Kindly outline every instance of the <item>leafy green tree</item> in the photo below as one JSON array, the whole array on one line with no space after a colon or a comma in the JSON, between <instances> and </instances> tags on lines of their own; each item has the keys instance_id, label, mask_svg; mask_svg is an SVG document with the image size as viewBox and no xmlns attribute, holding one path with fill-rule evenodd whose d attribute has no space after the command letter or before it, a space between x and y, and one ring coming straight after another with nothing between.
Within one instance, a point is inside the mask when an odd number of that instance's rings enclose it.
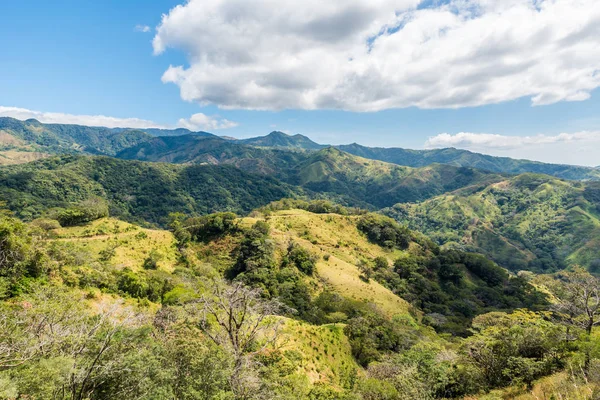
<instances>
[{"instance_id":1,"label":"leafy green tree","mask_svg":"<svg viewBox=\"0 0 600 400\"><path fill-rule=\"evenodd\" d=\"M26 225L17 219L5 216L0 216L0 277L6 278L12 283L24 277L38 277L43 274L46 267L45 258L46 257L37 234Z\"/></svg>"},{"instance_id":2,"label":"leafy green tree","mask_svg":"<svg viewBox=\"0 0 600 400\"><path fill-rule=\"evenodd\" d=\"M463 343L463 348L469 360L475 364L481 371L489 389L513 384L525 384L530 387L533 380L553 372L562 365L561 360L564 350L560 326L549 321L548 314L541 314L523 310L508 314L500 312L494 312L478 316L473 321L473 329L477 333Z\"/></svg>"},{"instance_id":3,"label":"leafy green tree","mask_svg":"<svg viewBox=\"0 0 600 400\"><path fill-rule=\"evenodd\" d=\"M269 236L269 225L263 221L257 221L252 228L245 232L244 237L239 247L237 261L231 272L232 277L235 277L242 273L255 271L261 269L271 270L275 267L274 252L275 248L274 243Z\"/></svg>"},{"instance_id":4,"label":"leafy green tree","mask_svg":"<svg viewBox=\"0 0 600 400\"><path fill-rule=\"evenodd\" d=\"M103 199L99 197L91 197L83 201L78 204L63 211L58 214L58 221L63 226L73 226L83 224L102 218L107 217L109 214L108 203Z\"/></svg>"},{"instance_id":5,"label":"leafy green tree","mask_svg":"<svg viewBox=\"0 0 600 400\"><path fill-rule=\"evenodd\" d=\"M301 272L309 276L312 276L316 267L317 257L309 251L298 244L294 242L291 242L288 247L287 258L288 262L296 267Z\"/></svg>"}]
</instances>

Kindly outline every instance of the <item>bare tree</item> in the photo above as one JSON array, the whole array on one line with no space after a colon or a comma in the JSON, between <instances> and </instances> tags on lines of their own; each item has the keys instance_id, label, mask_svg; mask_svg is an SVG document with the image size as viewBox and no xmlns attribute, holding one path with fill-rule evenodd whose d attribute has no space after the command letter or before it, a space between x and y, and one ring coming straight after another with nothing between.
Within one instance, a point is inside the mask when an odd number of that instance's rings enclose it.
<instances>
[{"instance_id":1,"label":"bare tree","mask_svg":"<svg viewBox=\"0 0 600 400\"><path fill-rule=\"evenodd\" d=\"M584 329L588 341L591 336L594 327L600 324L600 280L581 268L575 268L573 272L564 272L559 275L558 285L555 286L553 292L557 300L553 307L562 323L566 325L567 329L567 340L574 340L571 332L571 328L580 329ZM590 361L590 355L587 350L584 369L588 372Z\"/></svg>"},{"instance_id":2,"label":"bare tree","mask_svg":"<svg viewBox=\"0 0 600 400\"><path fill-rule=\"evenodd\" d=\"M283 305L277 301L261 299L260 290L249 288L238 282L230 286L223 283L215 284L211 293L202 297L198 302L194 303L197 307L191 310L200 313L200 328L213 342L229 350L233 358L233 369L230 380L231 387L238 398L249 398L249 384L247 372L252 361L252 356L262 351L268 346L276 342L282 321L274 316L283 310Z\"/></svg>"},{"instance_id":3,"label":"bare tree","mask_svg":"<svg viewBox=\"0 0 600 400\"><path fill-rule=\"evenodd\" d=\"M558 302L554 306L554 310L559 313L564 323L573 327L584 329L588 336L591 335L593 328L600 324L600 280L587 272L581 268L577 268L572 272L564 272L559 277L559 285L553 291Z\"/></svg>"},{"instance_id":4,"label":"bare tree","mask_svg":"<svg viewBox=\"0 0 600 400\"><path fill-rule=\"evenodd\" d=\"M36 288L18 303L0 308L0 371L16 368L27 363L59 356L69 359L71 363L69 376L57 390L54 398L84 399L89 398L99 384L122 368L115 354L120 354L130 345L122 337L115 343L115 337L124 330L142 325L143 315L124 305L122 301L101 301L96 304L96 309L93 313L80 297L56 287L45 287L41 286Z\"/></svg>"}]
</instances>

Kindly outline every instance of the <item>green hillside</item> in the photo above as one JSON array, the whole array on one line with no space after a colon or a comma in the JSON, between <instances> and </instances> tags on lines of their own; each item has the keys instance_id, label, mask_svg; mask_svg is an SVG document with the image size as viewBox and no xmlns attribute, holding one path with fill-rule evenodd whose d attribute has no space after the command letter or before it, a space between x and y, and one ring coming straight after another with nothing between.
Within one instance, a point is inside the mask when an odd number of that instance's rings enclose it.
<instances>
[{"instance_id":1,"label":"green hillside","mask_svg":"<svg viewBox=\"0 0 600 400\"><path fill-rule=\"evenodd\" d=\"M355 144L338 146L338 148L348 153L367 158L413 167L423 167L435 163L446 164L461 167L469 167L492 172L513 174L530 173L537 173L549 175L564 179L577 180L600 180L600 174L598 170L593 168L569 165L551 164L526 160L520 160L503 157L496 157L472 152L465 150L452 148L428 150L413 150L398 148L372 148Z\"/></svg>"},{"instance_id":2,"label":"green hillside","mask_svg":"<svg viewBox=\"0 0 600 400\"><path fill-rule=\"evenodd\" d=\"M105 157L61 156L23 165L0 168L0 199L21 218L30 220L44 215L61 213L54 208L66 209L90 198L99 197L107 201L112 215L126 220L156 224L166 224L169 213L178 211L193 215L222 211L230 211L244 213L275 200L295 194L297 190L272 178L259 175L249 174L230 166L214 166L204 165L186 166L121 160Z\"/></svg>"},{"instance_id":3,"label":"green hillside","mask_svg":"<svg viewBox=\"0 0 600 400\"><path fill-rule=\"evenodd\" d=\"M298 155L289 153L301 151L317 151L329 146L316 143L303 135L289 135L277 131L265 136L239 140L227 140L206 132L192 132L187 129L147 129L107 128L60 124L44 124L35 120L21 121L11 118L0 118L0 165L21 163L44 157L48 154L83 153L115 156L119 153L119 158L178 163L229 163L255 172L272 173L279 169L279 165L298 161ZM567 165L549 164L525 160L517 160L504 157L495 157L458 149L412 150L397 148L373 148L355 144L336 146L340 150L361 157L416 168L425 167L434 164L444 164L460 167L473 168L496 173L518 174L523 173L540 173L571 180L600 180L600 169ZM208 139L205 143L199 139ZM276 152L268 150L281 150Z\"/></svg>"},{"instance_id":4,"label":"green hillside","mask_svg":"<svg viewBox=\"0 0 600 400\"><path fill-rule=\"evenodd\" d=\"M484 184L502 179L500 175L467 168L437 165L415 169L358 157L331 147L311 152L252 147L220 139L208 139L191 136L157 138L124 151L118 155L119 158L178 163L200 163L233 165L247 171L274 176L286 183L302 187L316 193L327 193L338 196L350 204L368 206L376 208L390 206L398 202L418 201L463 187Z\"/></svg>"},{"instance_id":5,"label":"green hillside","mask_svg":"<svg viewBox=\"0 0 600 400\"><path fill-rule=\"evenodd\" d=\"M114 155L124 149L151 139L150 135L139 130L115 129L59 124L43 124L36 120L22 121L5 117L0 119L0 134L14 138L23 142L39 151L52 154L71 153L82 152L92 154Z\"/></svg>"},{"instance_id":6,"label":"green hillside","mask_svg":"<svg viewBox=\"0 0 600 400\"><path fill-rule=\"evenodd\" d=\"M496 324L499 330L515 327L511 342L526 340L531 329L553 329L536 313L512 310L524 307L536 309L547 305L543 295L521 278L513 277L482 257L459 252L442 252L425 237L400 226L388 218L336 206L337 213L318 214L292 207L320 208L327 204L286 201L258 209L251 217L241 219L225 212L192 219L175 218L171 231L149 230L109 217L72 227L61 227L47 218L27 225L4 215L0 217L0 235L11 251L0 249L5 263L0 271L0 307L2 313L0 339L11 342L10 353L0 353L0 396L44 398L65 391L80 391L88 397L128 397L133 393L142 398L202 398L367 399L387 393L394 398L447 398L479 393L511 382L523 373L517 370L499 381L479 366L468 350L489 333L483 330L486 324ZM203 304L225 305L238 325L207 318ZM265 315L262 324L252 325L267 304L277 305L277 315ZM252 326L260 327L242 353L236 352L238 340L245 340ZM472 338L464 338L474 317L480 333ZM559 351L554 342L543 342L537 352ZM235 341L227 335L226 328L241 329ZM559 364L544 360L546 371L555 371ZM28 357L24 362L13 365L8 357ZM520 361L537 360L535 355L517 355ZM388 375L384 371L403 371L401 375ZM30 335L31 324L36 324L37 333ZM234 279L224 284L222 276Z\"/></svg>"},{"instance_id":7,"label":"green hillside","mask_svg":"<svg viewBox=\"0 0 600 400\"><path fill-rule=\"evenodd\" d=\"M328 192L350 197L379 208L385 207L400 202L411 202L423 200L440 194L462 188L469 188L481 186L503 179L500 175L487 173L472 169L438 165L415 169L357 157L332 147L310 154L305 160L296 166L288 182L299 185L315 192Z\"/></svg>"},{"instance_id":8,"label":"green hillside","mask_svg":"<svg viewBox=\"0 0 600 400\"><path fill-rule=\"evenodd\" d=\"M440 244L456 246L485 254L502 265L512 270L553 271L574 265L581 265L596 272L600 266L600 186L596 183L579 183L560 180L542 175L524 174L489 186L474 193L456 192L434 198L418 204L399 204L383 212L412 227L428 234Z\"/></svg>"}]
</instances>

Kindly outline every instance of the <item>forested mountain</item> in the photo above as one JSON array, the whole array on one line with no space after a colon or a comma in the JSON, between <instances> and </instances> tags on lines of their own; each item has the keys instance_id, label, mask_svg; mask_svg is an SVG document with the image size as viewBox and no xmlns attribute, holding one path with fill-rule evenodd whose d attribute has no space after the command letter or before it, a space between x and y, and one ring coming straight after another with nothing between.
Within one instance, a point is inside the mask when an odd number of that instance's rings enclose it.
<instances>
[{"instance_id":1,"label":"forested mountain","mask_svg":"<svg viewBox=\"0 0 600 400\"><path fill-rule=\"evenodd\" d=\"M323 145L316 143L307 137L299 134L293 135L288 135L282 132L275 131L266 136L240 140L237 142L249 145L263 147L272 147L294 149L317 150L327 147L327 145Z\"/></svg>"},{"instance_id":2,"label":"forested mountain","mask_svg":"<svg viewBox=\"0 0 600 400\"><path fill-rule=\"evenodd\" d=\"M410 150L399 148L371 148L355 144L338 146L343 151L363 157L403 165L414 167L426 166L432 163L436 163L475 168L487 171L512 174L529 173L539 173L553 176L564 179L579 180L600 180L600 172L593 168L568 165L542 163L528 160L520 160L504 157L496 157L472 152L465 150L450 148L430 150Z\"/></svg>"},{"instance_id":3,"label":"forested mountain","mask_svg":"<svg viewBox=\"0 0 600 400\"><path fill-rule=\"evenodd\" d=\"M17 138L21 143L33 146L40 151L51 154L83 152L93 154L115 155L119 151L150 139L150 135L139 130L117 129L58 124L44 124L32 119L24 121L4 117L0 119L0 130L6 142L6 137Z\"/></svg>"},{"instance_id":4,"label":"forested mountain","mask_svg":"<svg viewBox=\"0 0 600 400\"><path fill-rule=\"evenodd\" d=\"M399 202L411 202L418 201L461 188L468 188L482 186L503 179L500 175L487 173L472 169L447 166L437 164L422 168L410 168L354 156L332 147L307 154L306 159L296 165L289 175L287 182L318 192L330 192L363 202L379 208Z\"/></svg>"},{"instance_id":5,"label":"forested mountain","mask_svg":"<svg viewBox=\"0 0 600 400\"><path fill-rule=\"evenodd\" d=\"M0 398L132 398L361 400L514 398L532 391L568 396L600 389L591 376L598 371L596 313L590 317L578 293L600 293L600 281L577 265L596 273L600 268L600 182L569 181L538 174L512 175L437 163L416 168L356 156L332 146L315 150L243 143L200 134L152 137L143 132L145 140L119 152L117 157L66 154L19 165L0 167ZM9 136L30 147L35 136Z\"/></svg>"},{"instance_id":6,"label":"forested mountain","mask_svg":"<svg viewBox=\"0 0 600 400\"><path fill-rule=\"evenodd\" d=\"M291 169L300 161L306 158L307 154L279 149L270 149L243 145L238 142L215 137L211 138L206 138L193 135L174 137L159 137L122 151L116 156L121 159L160 162L167 162L181 164L192 164L233 165L246 171L281 176Z\"/></svg>"},{"instance_id":7,"label":"forested mountain","mask_svg":"<svg viewBox=\"0 0 600 400\"><path fill-rule=\"evenodd\" d=\"M269 172L282 161L297 160L298 156L290 153L294 151L317 151L330 146L319 144L302 135L290 135L276 131L266 136L240 140L227 140L206 132L194 132L181 128L172 130L158 129L133 129L117 128L113 129L73 125L43 124L35 120L21 121L10 118L0 118L0 165L26 162L52 154L77 153L108 155L131 159L180 163L229 163L255 171ZM594 168L553 164L490 156L452 148L432 150L410 150L399 148L371 148L355 144L335 146L345 152L365 158L418 168L436 164L446 164L458 167L474 168L490 172L514 174L527 173L540 173L571 180L600 180L600 169ZM263 152L256 149L279 150L275 153ZM209 140L203 143L200 139Z\"/></svg>"},{"instance_id":8,"label":"forested mountain","mask_svg":"<svg viewBox=\"0 0 600 400\"><path fill-rule=\"evenodd\" d=\"M0 199L21 218L30 219L63 211L54 208L68 209L89 198L98 197L107 200L112 215L125 219L142 223L165 224L169 213L176 212L198 215L219 211L246 213L255 208L281 198L297 194L299 190L270 177L246 173L239 169L229 166L194 165L188 166L120 160L106 157L62 156L17 166L0 168Z\"/></svg>"},{"instance_id":9,"label":"forested mountain","mask_svg":"<svg viewBox=\"0 0 600 400\"><path fill-rule=\"evenodd\" d=\"M544 175L524 174L516 177L496 182L481 190L473 192L458 191L430 199L418 204L399 204L383 212L415 229L427 233L439 244L454 245L484 254L505 267L514 271L525 270L540 272L550 272L579 264L594 271L600 271L600 182L581 183L561 180Z\"/></svg>"},{"instance_id":10,"label":"forested mountain","mask_svg":"<svg viewBox=\"0 0 600 400\"><path fill-rule=\"evenodd\" d=\"M375 209L409 201L423 200L458 188L484 186L503 177L468 169L436 165L420 169L415 169L359 158L329 147L317 153L307 153L302 161L292 165L265 164L267 157L256 157L256 164L246 159L229 159L221 165L181 165L123 160L104 157L74 156L56 157L28 164L0 168L0 198L21 217L28 219L38 217L53 207L67 207L92 196L99 196L109 201L113 215L139 222L163 223L168 214L176 211L197 215L219 211L247 212L263 204L292 195L324 196L355 206L364 206ZM277 152L273 151L241 147L244 151ZM261 173L248 173L243 170L253 170ZM241 170L234 166L245 165Z\"/></svg>"}]
</instances>

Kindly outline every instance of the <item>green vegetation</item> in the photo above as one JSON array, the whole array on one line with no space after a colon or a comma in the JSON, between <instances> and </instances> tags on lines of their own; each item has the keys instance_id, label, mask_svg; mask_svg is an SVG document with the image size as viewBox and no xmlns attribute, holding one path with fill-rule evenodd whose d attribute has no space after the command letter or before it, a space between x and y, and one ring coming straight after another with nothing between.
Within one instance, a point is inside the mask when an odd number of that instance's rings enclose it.
<instances>
[{"instance_id":1,"label":"green vegetation","mask_svg":"<svg viewBox=\"0 0 600 400\"><path fill-rule=\"evenodd\" d=\"M534 173L544 174L563 179L580 180L600 180L600 173L597 169L570 165L550 164L526 160L520 160L503 157L498 157L475 153L466 150L451 148L428 150L411 150L399 148L371 148L355 144L337 146L341 150L361 157L417 168L424 167L436 163L445 164L460 167L476 168L485 171L513 174Z\"/></svg>"},{"instance_id":2,"label":"green vegetation","mask_svg":"<svg viewBox=\"0 0 600 400\"><path fill-rule=\"evenodd\" d=\"M416 230L426 233L439 244L482 253L503 266L513 271L526 270L541 272L551 272L575 265L582 265L593 270L600 260L599 239L600 231L598 183L580 183L564 181L541 175L526 174L493 184L475 192L460 191L434 198L418 204L400 204L383 211L388 215Z\"/></svg>"},{"instance_id":3,"label":"green vegetation","mask_svg":"<svg viewBox=\"0 0 600 400\"><path fill-rule=\"evenodd\" d=\"M293 149L318 150L327 146L318 144L309 139L308 137L298 134L291 136L279 131L275 131L266 136L240 140L241 143L252 146L263 147L269 147Z\"/></svg>"},{"instance_id":4,"label":"green vegetation","mask_svg":"<svg viewBox=\"0 0 600 400\"><path fill-rule=\"evenodd\" d=\"M323 148L306 138L278 133L247 141L229 141L204 133L150 131L152 135L185 133L181 136L152 138L141 132L54 125L0 119L0 151L113 154L126 158L168 162L173 164L65 154L21 165L0 167L0 199L8 210L0 210L0 399L103 399L116 398L165 399L345 399L349 400L446 399L594 399L600 391L600 280L590 273L600 273L600 183L571 182L532 173L511 177L463 167L478 162L495 164L494 171L543 167L560 176L588 175L589 171L523 162L499 163L503 160L449 150L426 153L370 150L369 157L412 157L411 164L439 157L455 166L429 164L413 168L358 157L331 147ZM387 206L382 213L367 212Z\"/></svg>"},{"instance_id":5,"label":"green vegetation","mask_svg":"<svg viewBox=\"0 0 600 400\"><path fill-rule=\"evenodd\" d=\"M232 167L220 166L180 166L126 161L103 157L61 156L23 165L0 168L0 198L21 218L30 220L47 215L51 217L62 212L65 221L89 218L81 215L81 202L98 196L108 202L110 214L119 218L140 223L144 222L166 226L169 214L178 211L191 215L201 215L221 211L244 213L275 200L292 195L294 190L272 178L248 174Z\"/></svg>"},{"instance_id":6,"label":"green vegetation","mask_svg":"<svg viewBox=\"0 0 600 400\"><path fill-rule=\"evenodd\" d=\"M106 128L81 126L77 125L43 124L35 120L20 121L12 118L0 118L0 133L23 142L36 150L51 154L80 153L114 155L127 148L151 139L150 135L139 130L110 129Z\"/></svg>"},{"instance_id":7,"label":"green vegetation","mask_svg":"<svg viewBox=\"0 0 600 400\"><path fill-rule=\"evenodd\" d=\"M242 220L229 212L189 218L179 214L170 215L172 232L145 229L114 219L102 218L70 227L59 227L50 218L26 224L6 214L0 217L0 310L0 397L63 398L249 398L349 399L458 398L481 395L491 390L534 391L544 377L562 377L563 371L574 371L564 384L594 387L597 364L595 318L586 307L597 303L581 301L579 288L600 289L600 282L583 271L552 277L513 277L481 255L439 249L433 242L385 217L337 208L338 213L314 213L286 208L292 200L272 204ZM316 202L306 206L330 208L328 203ZM546 302L544 293L551 294L552 306ZM221 282L221 276L229 276L233 281ZM360 279L368 269L370 279Z\"/></svg>"}]
</instances>

